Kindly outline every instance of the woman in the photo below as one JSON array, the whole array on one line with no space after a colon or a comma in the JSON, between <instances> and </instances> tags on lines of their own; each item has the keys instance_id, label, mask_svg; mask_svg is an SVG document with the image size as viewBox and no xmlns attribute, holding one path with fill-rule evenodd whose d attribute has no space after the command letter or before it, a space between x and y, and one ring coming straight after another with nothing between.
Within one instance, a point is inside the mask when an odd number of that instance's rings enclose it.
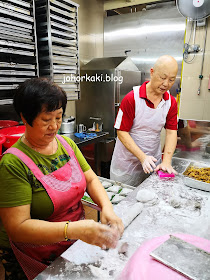
<instances>
[{"instance_id":1,"label":"woman","mask_svg":"<svg viewBox=\"0 0 210 280\"><path fill-rule=\"evenodd\" d=\"M35 78L26 81L19 87L14 96L14 106L26 127L24 135L9 149L5 153L0 163L0 215L4 228L0 233L0 256L6 272L6 279L32 279L42 271L77 239L81 239L85 242L105 248L114 248L123 231L123 225L121 219L116 216L104 189L97 177L85 160L75 143L67 137L62 137L57 134L62 122L62 116L65 111L67 101L66 92L46 78ZM81 200L86 190L96 204L101 207L101 224L90 220L84 220L84 213Z\"/></svg>"}]
</instances>

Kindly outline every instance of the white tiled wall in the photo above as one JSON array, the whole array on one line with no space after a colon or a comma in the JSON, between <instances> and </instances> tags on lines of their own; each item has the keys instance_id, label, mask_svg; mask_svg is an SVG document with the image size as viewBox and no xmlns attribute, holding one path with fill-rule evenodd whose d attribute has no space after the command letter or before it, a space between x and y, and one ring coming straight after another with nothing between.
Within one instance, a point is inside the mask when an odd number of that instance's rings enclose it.
<instances>
[{"instance_id":1,"label":"white tiled wall","mask_svg":"<svg viewBox=\"0 0 210 280\"><path fill-rule=\"evenodd\" d=\"M206 46L204 59L203 72L203 78L201 84L201 90L200 95L198 95L199 81L199 76L201 72L202 58L203 52L200 52L195 55L195 58L191 64L183 62L181 91L180 102L180 118L186 119L205 120L210 121L210 90L208 90L208 82L210 74L210 18L208 18L208 24ZM205 27L197 27L195 39L195 43L200 45L201 49L205 48L204 47ZM191 22L187 22L186 35L185 42L188 42L190 34L191 28ZM192 58L193 54L192 53L188 59ZM190 43L192 45L192 37ZM192 35L193 38L193 32Z\"/></svg>"}]
</instances>

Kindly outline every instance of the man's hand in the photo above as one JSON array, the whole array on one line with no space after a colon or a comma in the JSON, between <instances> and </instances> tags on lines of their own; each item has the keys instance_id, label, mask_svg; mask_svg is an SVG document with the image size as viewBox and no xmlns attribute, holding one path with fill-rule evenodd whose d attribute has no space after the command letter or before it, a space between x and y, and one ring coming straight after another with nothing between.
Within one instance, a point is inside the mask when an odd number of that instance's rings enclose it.
<instances>
[{"instance_id":1,"label":"man's hand","mask_svg":"<svg viewBox=\"0 0 210 280\"><path fill-rule=\"evenodd\" d=\"M145 157L143 162L142 165L144 172L147 173L153 172L153 171L156 167L155 162L158 160L152 156L147 156L146 154L146 157Z\"/></svg>"},{"instance_id":2,"label":"man's hand","mask_svg":"<svg viewBox=\"0 0 210 280\"><path fill-rule=\"evenodd\" d=\"M169 173L170 174L172 173L177 175L178 174L173 168L171 165L172 164L162 162L162 163L157 166L154 171L162 170Z\"/></svg>"}]
</instances>

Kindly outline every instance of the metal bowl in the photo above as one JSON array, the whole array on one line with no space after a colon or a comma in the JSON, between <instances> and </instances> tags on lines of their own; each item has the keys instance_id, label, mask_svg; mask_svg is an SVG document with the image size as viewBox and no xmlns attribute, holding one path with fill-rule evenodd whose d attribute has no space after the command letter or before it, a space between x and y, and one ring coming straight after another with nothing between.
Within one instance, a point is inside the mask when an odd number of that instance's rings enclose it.
<instances>
[{"instance_id":1,"label":"metal bowl","mask_svg":"<svg viewBox=\"0 0 210 280\"><path fill-rule=\"evenodd\" d=\"M206 152L210 154L210 141L207 145L205 151L206 149Z\"/></svg>"}]
</instances>

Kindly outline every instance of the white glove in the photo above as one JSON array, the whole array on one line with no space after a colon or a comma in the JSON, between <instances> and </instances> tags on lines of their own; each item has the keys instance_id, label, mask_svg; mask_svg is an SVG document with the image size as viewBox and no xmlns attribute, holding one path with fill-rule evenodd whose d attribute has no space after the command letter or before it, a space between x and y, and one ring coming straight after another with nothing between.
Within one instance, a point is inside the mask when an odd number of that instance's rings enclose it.
<instances>
[{"instance_id":1,"label":"white glove","mask_svg":"<svg viewBox=\"0 0 210 280\"><path fill-rule=\"evenodd\" d=\"M146 156L142 164L143 169L145 173L148 173L153 172L153 171L156 167L155 162L158 160L152 156Z\"/></svg>"}]
</instances>

